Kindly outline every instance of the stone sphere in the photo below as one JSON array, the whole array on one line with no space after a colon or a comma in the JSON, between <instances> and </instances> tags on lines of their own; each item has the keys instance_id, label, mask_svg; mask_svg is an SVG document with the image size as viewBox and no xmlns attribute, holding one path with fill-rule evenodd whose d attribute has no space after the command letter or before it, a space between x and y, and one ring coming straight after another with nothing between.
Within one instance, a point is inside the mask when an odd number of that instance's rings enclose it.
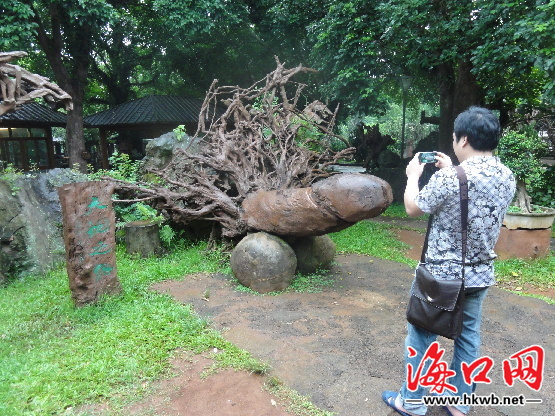
<instances>
[{"instance_id":1,"label":"stone sphere","mask_svg":"<svg viewBox=\"0 0 555 416\"><path fill-rule=\"evenodd\" d=\"M336 248L335 244L328 235L324 235L320 236L299 237L290 243L297 257L297 270L304 274L308 274L316 272L319 269L329 269L336 253Z\"/></svg>"},{"instance_id":2,"label":"stone sphere","mask_svg":"<svg viewBox=\"0 0 555 416\"><path fill-rule=\"evenodd\" d=\"M265 293L284 290L292 282L297 265L297 259L293 250L285 241L273 235L263 232L258 232L245 236L234 249L231 254L231 266L233 273L240 283L259 293Z\"/></svg>"}]
</instances>

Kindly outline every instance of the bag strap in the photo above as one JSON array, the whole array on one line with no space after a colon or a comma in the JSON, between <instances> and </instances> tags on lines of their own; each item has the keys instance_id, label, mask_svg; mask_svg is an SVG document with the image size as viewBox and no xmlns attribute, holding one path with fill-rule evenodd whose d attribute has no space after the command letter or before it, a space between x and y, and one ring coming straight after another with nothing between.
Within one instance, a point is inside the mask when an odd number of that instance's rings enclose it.
<instances>
[{"instance_id":1,"label":"bag strap","mask_svg":"<svg viewBox=\"0 0 555 416\"><path fill-rule=\"evenodd\" d=\"M464 285L464 270L467 247L468 221L468 183L465 171L461 166L454 166L455 170L456 170L459 183L460 196L461 218L462 251L462 279ZM425 263L425 256L428 246L428 240L433 218L433 215L430 215L422 252L421 257L421 263Z\"/></svg>"},{"instance_id":2,"label":"bag strap","mask_svg":"<svg viewBox=\"0 0 555 416\"><path fill-rule=\"evenodd\" d=\"M426 234L421 255L421 259L420 261L421 263L425 263L425 254L427 250L428 246L428 240L431 227L433 219L433 214L431 214L430 213L427 227Z\"/></svg>"},{"instance_id":3,"label":"bag strap","mask_svg":"<svg viewBox=\"0 0 555 416\"><path fill-rule=\"evenodd\" d=\"M460 195L461 219L462 252L462 266L463 268L462 277L464 283L464 270L467 247L468 225L468 183L467 179L466 174L463 168L460 165L455 167L459 181Z\"/></svg>"}]
</instances>

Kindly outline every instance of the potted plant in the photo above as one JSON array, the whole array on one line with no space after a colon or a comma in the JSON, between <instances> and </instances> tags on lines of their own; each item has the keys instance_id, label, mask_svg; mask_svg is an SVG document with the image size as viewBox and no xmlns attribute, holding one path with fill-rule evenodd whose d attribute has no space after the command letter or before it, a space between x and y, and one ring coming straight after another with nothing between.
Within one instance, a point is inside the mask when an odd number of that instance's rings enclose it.
<instances>
[{"instance_id":1,"label":"potted plant","mask_svg":"<svg viewBox=\"0 0 555 416\"><path fill-rule=\"evenodd\" d=\"M527 189L541 184L543 172L545 168L542 164L540 158L547 150L547 144L533 128L529 127L520 131L511 130L505 133L499 142L498 155L503 163L512 170L516 178L517 186L515 198L504 219L500 237L496 250L501 258L520 257L530 257L534 258L546 255L549 250L551 235L551 227L555 218L555 209L549 207L534 205Z\"/></svg>"}]
</instances>

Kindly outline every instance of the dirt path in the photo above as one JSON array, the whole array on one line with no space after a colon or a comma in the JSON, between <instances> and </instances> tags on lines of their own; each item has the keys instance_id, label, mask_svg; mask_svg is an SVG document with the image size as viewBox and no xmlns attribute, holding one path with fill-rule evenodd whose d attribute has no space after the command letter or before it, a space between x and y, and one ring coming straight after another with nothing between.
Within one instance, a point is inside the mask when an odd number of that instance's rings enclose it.
<instances>
[{"instance_id":1,"label":"dirt path","mask_svg":"<svg viewBox=\"0 0 555 416\"><path fill-rule=\"evenodd\" d=\"M169 293L180 302L191 304L201 316L208 317L229 341L271 365L271 374L312 401L317 406L343 416L394 415L379 399L383 389L398 389L403 377L402 342L405 331L404 313L412 272L407 265L358 255L338 255L331 272L336 282L322 293L306 294L291 293L277 296L257 296L235 291L223 275L190 275L179 281L166 281L153 286L153 290ZM517 395L522 394L528 398L542 399L543 403L518 407L476 407L469 415L490 416L551 415L555 410L555 307L537 299L521 297L493 287L486 301L483 331L483 354L492 357L496 363L491 375L493 383L479 387L477 394ZM264 377L230 370L202 379L199 373L211 363L201 357L184 357L174 361L176 377L160 382L157 393L128 410L129 415L208 416L281 416L287 414L277 399L263 389ZM542 390L535 392L519 381L510 388L502 380L502 360L532 344L539 344L545 349L546 361ZM418 258L421 245L422 233L404 230L400 232L401 239L415 245L412 256ZM451 341L441 340L441 346L447 350L445 360L449 359ZM431 408L427 416L440 416L446 414L439 408ZM210 293L209 301L201 300L208 289Z\"/></svg>"},{"instance_id":2,"label":"dirt path","mask_svg":"<svg viewBox=\"0 0 555 416\"><path fill-rule=\"evenodd\" d=\"M175 376L160 382L156 385L156 391L144 401L133 405L126 409L125 414L131 415L204 416L290 416L270 393L264 389L264 377L248 373L244 371L225 370L206 377L202 375L203 371L212 365L212 360L199 356L182 356L173 360L172 365Z\"/></svg>"}]
</instances>

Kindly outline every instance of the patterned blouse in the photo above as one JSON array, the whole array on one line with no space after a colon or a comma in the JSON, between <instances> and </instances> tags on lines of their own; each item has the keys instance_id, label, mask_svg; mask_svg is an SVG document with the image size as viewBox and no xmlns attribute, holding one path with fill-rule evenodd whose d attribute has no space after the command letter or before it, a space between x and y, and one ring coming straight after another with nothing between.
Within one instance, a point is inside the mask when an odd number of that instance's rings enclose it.
<instances>
[{"instance_id":1,"label":"patterned blouse","mask_svg":"<svg viewBox=\"0 0 555 416\"><path fill-rule=\"evenodd\" d=\"M467 176L469 187L468 193L469 197L468 231L465 273L465 287L486 287L495 284L493 260L496 256L494 248L497 241L505 212L515 194L515 180L511 171L494 156L476 156L468 159L461 163ZM454 279L461 278L461 244L459 184L456 172L452 166L440 170L433 175L428 183L419 193L415 199L417 206L426 213L434 214L426 256L427 267L436 278Z\"/></svg>"}]
</instances>

